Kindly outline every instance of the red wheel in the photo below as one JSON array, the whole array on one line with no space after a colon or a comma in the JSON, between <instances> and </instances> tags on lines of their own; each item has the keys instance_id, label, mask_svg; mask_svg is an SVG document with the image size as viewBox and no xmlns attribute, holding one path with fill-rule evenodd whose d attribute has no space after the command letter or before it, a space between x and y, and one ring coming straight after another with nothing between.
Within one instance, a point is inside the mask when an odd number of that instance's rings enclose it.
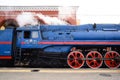
<instances>
[{"instance_id":1,"label":"red wheel","mask_svg":"<svg viewBox=\"0 0 120 80\"><path fill-rule=\"evenodd\" d=\"M119 58L120 57L119 53L118 53L115 51L110 51L106 53L104 57L105 58L107 59L105 60L104 61L107 67L108 66L110 68L118 68L120 66L120 62L115 59L115 58Z\"/></svg>"},{"instance_id":2,"label":"red wheel","mask_svg":"<svg viewBox=\"0 0 120 80\"><path fill-rule=\"evenodd\" d=\"M70 52L67 58L68 58L67 61L68 64L71 68L78 69L84 65L84 60L83 59L84 57L82 53L78 51L72 51L74 52Z\"/></svg>"},{"instance_id":3,"label":"red wheel","mask_svg":"<svg viewBox=\"0 0 120 80\"><path fill-rule=\"evenodd\" d=\"M94 69L97 68L101 67L103 62L102 57L102 56L99 52L95 51L92 51L88 53L86 57L86 62L89 67Z\"/></svg>"}]
</instances>

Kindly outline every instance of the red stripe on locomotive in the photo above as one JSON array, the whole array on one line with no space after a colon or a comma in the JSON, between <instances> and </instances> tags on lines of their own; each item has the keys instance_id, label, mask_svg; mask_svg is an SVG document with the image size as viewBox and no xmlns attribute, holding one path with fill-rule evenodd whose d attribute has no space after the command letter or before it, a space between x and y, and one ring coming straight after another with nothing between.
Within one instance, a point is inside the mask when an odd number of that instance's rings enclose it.
<instances>
[{"instance_id":1,"label":"red stripe on locomotive","mask_svg":"<svg viewBox=\"0 0 120 80\"><path fill-rule=\"evenodd\" d=\"M0 56L0 59L12 59L12 56Z\"/></svg>"},{"instance_id":2,"label":"red stripe on locomotive","mask_svg":"<svg viewBox=\"0 0 120 80\"><path fill-rule=\"evenodd\" d=\"M110 44L116 44L116 45L120 44L120 42L40 42L37 44L78 44L83 45L83 44L87 45L88 44L89 45L94 44L98 45L96 44L105 44L110 45L108 44L112 45Z\"/></svg>"},{"instance_id":3,"label":"red stripe on locomotive","mask_svg":"<svg viewBox=\"0 0 120 80\"><path fill-rule=\"evenodd\" d=\"M12 44L12 42L0 42L0 44Z\"/></svg>"}]
</instances>

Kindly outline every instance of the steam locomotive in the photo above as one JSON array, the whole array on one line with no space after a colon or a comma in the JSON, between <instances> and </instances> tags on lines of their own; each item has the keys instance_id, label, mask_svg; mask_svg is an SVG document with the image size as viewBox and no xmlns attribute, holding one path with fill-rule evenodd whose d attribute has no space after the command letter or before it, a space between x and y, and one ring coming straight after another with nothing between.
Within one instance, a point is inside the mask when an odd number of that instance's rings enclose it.
<instances>
[{"instance_id":1,"label":"steam locomotive","mask_svg":"<svg viewBox=\"0 0 120 80\"><path fill-rule=\"evenodd\" d=\"M32 25L14 28L12 26L8 26L5 30L0 30L0 65L8 65L8 63L15 66L36 66L51 65L54 67L57 66L57 67L62 66L68 66L75 69L78 69L85 66L95 69L98 68L105 66L111 68L119 68L120 64L120 25L118 24L87 24L78 26L70 25L44 25L30 26Z\"/></svg>"}]
</instances>

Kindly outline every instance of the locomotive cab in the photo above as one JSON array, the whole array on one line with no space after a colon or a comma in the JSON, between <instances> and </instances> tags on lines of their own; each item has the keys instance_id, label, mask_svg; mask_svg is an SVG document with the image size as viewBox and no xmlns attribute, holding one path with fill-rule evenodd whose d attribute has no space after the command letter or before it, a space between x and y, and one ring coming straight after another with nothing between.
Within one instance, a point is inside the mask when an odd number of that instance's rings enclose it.
<instances>
[{"instance_id":1,"label":"locomotive cab","mask_svg":"<svg viewBox=\"0 0 120 80\"><path fill-rule=\"evenodd\" d=\"M37 26L36 28L33 27L25 27L23 28L18 28L17 31L17 47L22 48L38 48L38 44L37 46L38 43L41 39L40 31ZM33 28L34 28L34 29L33 30Z\"/></svg>"},{"instance_id":2,"label":"locomotive cab","mask_svg":"<svg viewBox=\"0 0 120 80\"><path fill-rule=\"evenodd\" d=\"M14 62L15 66L19 66L22 65L20 66L25 65L23 66L27 65L26 66L30 65L30 62L34 60L35 60L36 57L38 53L39 50L40 52L39 45L38 44L41 39L40 31L38 26L33 27L29 26L30 27L20 27L16 29L17 36L16 43L16 49Z\"/></svg>"}]
</instances>

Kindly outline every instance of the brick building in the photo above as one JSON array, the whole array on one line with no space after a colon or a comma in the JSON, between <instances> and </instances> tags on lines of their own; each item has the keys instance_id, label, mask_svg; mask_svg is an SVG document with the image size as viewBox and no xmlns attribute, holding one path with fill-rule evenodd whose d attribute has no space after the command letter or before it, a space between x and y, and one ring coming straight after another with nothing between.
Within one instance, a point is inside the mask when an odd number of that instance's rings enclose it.
<instances>
[{"instance_id":1,"label":"brick building","mask_svg":"<svg viewBox=\"0 0 120 80\"><path fill-rule=\"evenodd\" d=\"M18 15L23 12L28 12L39 13L37 14L42 13L44 15L46 15L52 17L58 17L59 9L58 8L60 7L56 6L0 6L0 26L2 26L8 19L12 19L13 21L17 21L15 20L17 16ZM75 14L73 19L69 18L68 22L73 25L76 25L76 14ZM67 15L66 13L65 15Z\"/></svg>"}]
</instances>

